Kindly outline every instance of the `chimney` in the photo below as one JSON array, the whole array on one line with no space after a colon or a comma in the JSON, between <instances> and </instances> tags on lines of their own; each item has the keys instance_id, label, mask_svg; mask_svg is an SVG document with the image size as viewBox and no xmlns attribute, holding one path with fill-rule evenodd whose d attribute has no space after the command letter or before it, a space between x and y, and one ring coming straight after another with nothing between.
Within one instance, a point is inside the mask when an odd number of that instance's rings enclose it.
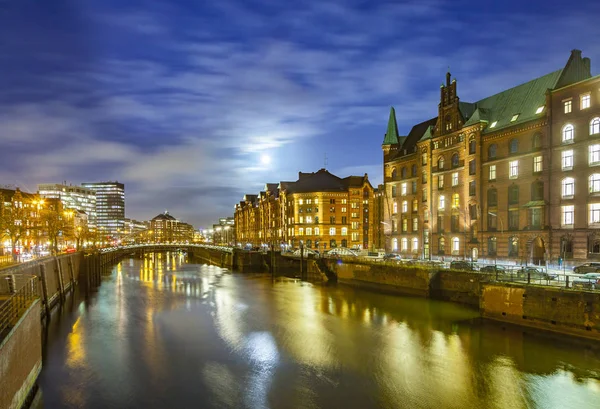
<instances>
[{"instance_id":1,"label":"chimney","mask_svg":"<svg viewBox=\"0 0 600 409\"><path fill-rule=\"evenodd\" d=\"M584 58L583 59L583 65L585 69L586 73L586 76L591 77L591 62L590 58L586 57Z\"/></svg>"},{"instance_id":2,"label":"chimney","mask_svg":"<svg viewBox=\"0 0 600 409\"><path fill-rule=\"evenodd\" d=\"M574 58L578 58L581 59L581 50L575 49L574 48L571 52L571 56Z\"/></svg>"}]
</instances>

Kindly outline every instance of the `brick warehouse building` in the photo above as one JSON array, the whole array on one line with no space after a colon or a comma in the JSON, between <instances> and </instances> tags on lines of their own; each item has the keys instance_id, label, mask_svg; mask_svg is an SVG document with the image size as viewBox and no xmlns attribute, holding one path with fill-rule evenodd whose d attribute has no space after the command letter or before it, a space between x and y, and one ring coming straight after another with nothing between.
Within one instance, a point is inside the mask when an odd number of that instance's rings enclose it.
<instances>
[{"instance_id":1,"label":"brick warehouse building","mask_svg":"<svg viewBox=\"0 0 600 409\"><path fill-rule=\"evenodd\" d=\"M359 249L372 249L374 244L371 215L373 214L374 192L367 175L340 178L323 169L312 173L299 173L298 181L292 182L268 183L258 195L246 195L235 207L235 225L238 244L243 246L264 247L272 245L298 248L302 240L305 247L322 251L335 247L345 247Z\"/></svg>"},{"instance_id":2,"label":"brick warehouse building","mask_svg":"<svg viewBox=\"0 0 600 409\"><path fill-rule=\"evenodd\" d=\"M438 116L416 125L403 137L398 131L395 112L392 107L382 147L384 157L383 220L386 249L412 257L481 259L540 264L561 259L579 261L600 256L600 168L595 169L600 163L600 76L591 77L590 59L581 57L581 51L573 50L564 68L473 103L459 101L456 82L447 73L445 83L441 86Z\"/></svg>"}]
</instances>

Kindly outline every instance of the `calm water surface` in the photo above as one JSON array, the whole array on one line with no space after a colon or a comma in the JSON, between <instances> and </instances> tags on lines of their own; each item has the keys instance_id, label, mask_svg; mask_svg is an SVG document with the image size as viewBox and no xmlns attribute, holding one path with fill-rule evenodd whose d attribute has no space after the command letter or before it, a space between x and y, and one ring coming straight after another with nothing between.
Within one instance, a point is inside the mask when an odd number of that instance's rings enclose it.
<instances>
[{"instance_id":1,"label":"calm water surface","mask_svg":"<svg viewBox=\"0 0 600 409\"><path fill-rule=\"evenodd\" d=\"M325 287L288 279L271 281L269 277L234 274L213 266L185 264L183 255L159 254L122 261L88 302L73 297L62 312L56 314L48 327L44 366L40 379L41 400L35 408L378 408L600 408L600 354L582 345L565 343L501 326L474 322L478 312L453 304L417 298L390 296L344 287Z\"/></svg>"}]
</instances>

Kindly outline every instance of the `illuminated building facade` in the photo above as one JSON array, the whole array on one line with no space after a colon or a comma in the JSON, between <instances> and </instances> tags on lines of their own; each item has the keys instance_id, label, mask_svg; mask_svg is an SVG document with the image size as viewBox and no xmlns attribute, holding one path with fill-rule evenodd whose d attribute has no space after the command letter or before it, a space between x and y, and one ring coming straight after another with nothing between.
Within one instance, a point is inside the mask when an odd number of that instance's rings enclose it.
<instances>
[{"instance_id":1,"label":"illuminated building facade","mask_svg":"<svg viewBox=\"0 0 600 409\"><path fill-rule=\"evenodd\" d=\"M75 210L79 212L85 212L87 216L88 227L90 231L95 231L96 227L96 194L94 190L79 186L75 186L63 184L38 184L38 193L42 198L60 199L62 203L63 208Z\"/></svg>"},{"instance_id":2,"label":"illuminated building facade","mask_svg":"<svg viewBox=\"0 0 600 409\"><path fill-rule=\"evenodd\" d=\"M590 60L582 57L580 51L574 50L563 68L492 96L471 103L459 101L456 81L447 74L445 83L441 86L438 116L414 126L406 136L398 134L395 111L392 107L383 144L384 168L383 221L387 249L410 257L484 259L539 264L557 261L559 257L585 259L596 250L600 257L600 240L596 240L595 227L600 227L600 200L595 204L595 158L600 165L600 145L594 143L596 132L600 138L600 97L598 89L598 77L591 77ZM575 198L575 185L581 195Z\"/></svg>"},{"instance_id":3,"label":"illuminated building facade","mask_svg":"<svg viewBox=\"0 0 600 409\"><path fill-rule=\"evenodd\" d=\"M158 243L193 242L194 232L192 225L178 220L167 212L165 212L156 216L150 221L149 230L150 235L148 236L150 241Z\"/></svg>"},{"instance_id":4,"label":"illuminated building facade","mask_svg":"<svg viewBox=\"0 0 600 409\"><path fill-rule=\"evenodd\" d=\"M357 249L372 249L374 245L372 222L374 199L374 190L369 181L367 175L340 178L323 169L312 173L300 173L297 182L266 183L265 190L256 195L246 195L242 201L236 205L235 213L236 233L238 244L245 246L249 245L254 247L283 246L298 248L301 243L307 248L325 250L337 247L345 247Z\"/></svg>"},{"instance_id":5,"label":"illuminated building facade","mask_svg":"<svg viewBox=\"0 0 600 409\"><path fill-rule=\"evenodd\" d=\"M117 237L125 231L125 226L124 222L125 216L125 201L124 184L116 182L107 182L83 183L82 186L95 192L96 194L96 218L98 231L103 235L107 235Z\"/></svg>"}]
</instances>

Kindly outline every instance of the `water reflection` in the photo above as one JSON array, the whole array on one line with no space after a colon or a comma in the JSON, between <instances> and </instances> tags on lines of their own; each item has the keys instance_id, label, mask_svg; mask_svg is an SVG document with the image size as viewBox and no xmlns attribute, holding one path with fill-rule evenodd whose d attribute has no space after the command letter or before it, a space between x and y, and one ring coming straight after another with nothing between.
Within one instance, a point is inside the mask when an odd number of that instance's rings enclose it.
<instances>
[{"instance_id":1,"label":"water reflection","mask_svg":"<svg viewBox=\"0 0 600 409\"><path fill-rule=\"evenodd\" d=\"M49 341L48 355L40 381L46 408L104 407L176 408L304 408L357 407L492 408L561 407L594 408L600 400L600 353L578 345L545 339L535 334L475 321L477 311L452 304L416 298L388 296L342 287L323 287L288 279L272 281L266 276L241 276L216 267L185 264L184 254L168 253L121 261L95 298L71 313L74 321L61 320Z\"/></svg>"}]
</instances>

